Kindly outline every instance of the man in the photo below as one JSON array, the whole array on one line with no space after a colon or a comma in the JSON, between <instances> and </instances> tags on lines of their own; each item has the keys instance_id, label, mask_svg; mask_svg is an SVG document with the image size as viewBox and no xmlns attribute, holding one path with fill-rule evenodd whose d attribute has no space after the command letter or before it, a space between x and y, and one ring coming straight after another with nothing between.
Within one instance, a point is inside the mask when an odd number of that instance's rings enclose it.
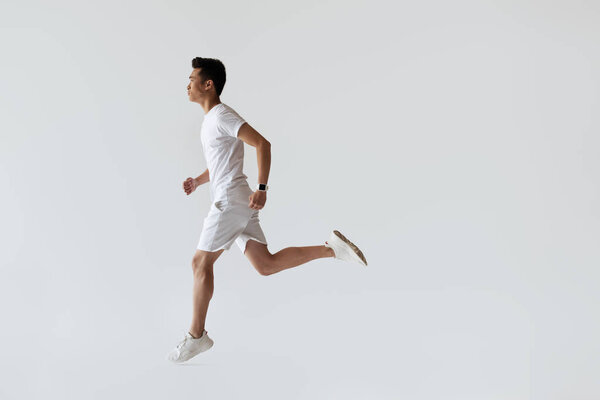
<instances>
[{"instance_id":1,"label":"man","mask_svg":"<svg viewBox=\"0 0 600 400\"><path fill-rule=\"evenodd\" d=\"M226 80L225 68L220 60L196 57L192 61L193 69L187 89L190 101L200 104L205 112L201 130L201 141L208 168L196 178L187 178L182 186L188 196L200 185L210 182L211 207L204 221L200 239L192 263L194 280L193 293L193 316L190 328L176 348L166 357L173 362L183 362L212 347L214 341L208 336L204 326L209 302L213 293L213 266L218 257L235 242L244 254L261 275L268 275L303 264L318 258L333 257L340 260L357 262L366 266L367 262L361 251L337 230L332 231L324 245L285 248L274 254L269 253L266 239L259 223L258 213L266 204L271 155L271 144L230 107L219 100ZM258 184L254 192L248 184L243 169L244 143L256 148L258 163Z\"/></svg>"}]
</instances>

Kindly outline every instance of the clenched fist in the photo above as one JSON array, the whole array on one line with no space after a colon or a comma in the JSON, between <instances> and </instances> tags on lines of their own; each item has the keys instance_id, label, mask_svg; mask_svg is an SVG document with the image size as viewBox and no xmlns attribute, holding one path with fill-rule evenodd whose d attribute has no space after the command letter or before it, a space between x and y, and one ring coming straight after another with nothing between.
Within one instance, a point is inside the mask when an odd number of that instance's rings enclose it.
<instances>
[{"instance_id":1,"label":"clenched fist","mask_svg":"<svg viewBox=\"0 0 600 400\"><path fill-rule=\"evenodd\" d=\"M191 194L198 186L194 178L188 177L183 183L183 188L187 195Z\"/></svg>"},{"instance_id":2,"label":"clenched fist","mask_svg":"<svg viewBox=\"0 0 600 400\"><path fill-rule=\"evenodd\" d=\"M266 191L262 191L256 190L253 194L249 196L249 208L259 210L263 208L265 204L266 200Z\"/></svg>"}]
</instances>

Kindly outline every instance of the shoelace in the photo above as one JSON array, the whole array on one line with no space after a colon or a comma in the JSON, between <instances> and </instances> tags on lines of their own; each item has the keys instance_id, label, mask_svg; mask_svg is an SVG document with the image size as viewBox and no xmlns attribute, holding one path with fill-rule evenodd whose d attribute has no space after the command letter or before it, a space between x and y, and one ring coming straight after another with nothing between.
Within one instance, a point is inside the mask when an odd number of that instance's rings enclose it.
<instances>
[{"instance_id":1,"label":"shoelace","mask_svg":"<svg viewBox=\"0 0 600 400\"><path fill-rule=\"evenodd\" d=\"M178 349L180 349L186 342L188 338L187 333L184 337L184 338L177 346Z\"/></svg>"}]
</instances>

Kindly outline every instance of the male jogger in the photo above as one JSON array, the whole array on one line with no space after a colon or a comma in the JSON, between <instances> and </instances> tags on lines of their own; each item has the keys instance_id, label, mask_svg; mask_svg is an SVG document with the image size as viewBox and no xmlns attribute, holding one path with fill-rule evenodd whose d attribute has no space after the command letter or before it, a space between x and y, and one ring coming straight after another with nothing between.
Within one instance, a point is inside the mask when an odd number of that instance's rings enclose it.
<instances>
[{"instance_id":1,"label":"male jogger","mask_svg":"<svg viewBox=\"0 0 600 400\"><path fill-rule=\"evenodd\" d=\"M333 257L340 260L356 262L366 266L367 262L360 249L337 230L332 231L324 245L285 248L271 255L267 247L267 241L259 223L259 211L266 204L271 155L271 143L254 129L233 109L219 100L226 80L225 66L217 59L195 57L192 61L192 71L187 89L190 101L200 104L205 113L201 129L201 141L208 168L196 178L189 178L184 181L183 188L187 195L203 184L209 182L211 205L208 214L204 220L201 234L192 263L194 281L193 292L193 315L190 328L178 345L166 357L173 362L183 362L212 347L213 341L207 334L204 326L209 302L213 293L213 265L224 250L228 250L234 242L261 275L268 275L297 266L318 258ZM258 164L258 183L255 191L251 189L243 172L244 142L256 148Z\"/></svg>"}]
</instances>

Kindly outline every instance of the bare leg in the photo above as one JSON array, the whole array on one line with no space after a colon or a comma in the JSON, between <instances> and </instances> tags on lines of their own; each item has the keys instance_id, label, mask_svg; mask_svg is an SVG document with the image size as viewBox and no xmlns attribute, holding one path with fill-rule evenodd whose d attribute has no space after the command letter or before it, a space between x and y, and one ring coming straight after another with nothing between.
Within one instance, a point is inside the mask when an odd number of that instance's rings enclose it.
<instances>
[{"instance_id":1,"label":"bare leg","mask_svg":"<svg viewBox=\"0 0 600 400\"><path fill-rule=\"evenodd\" d=\"M205 327L205 321L210 300L214 290L214 280L213 267L214 263L224 250L222 249L215 252L209 252L197 250L192 263L194 280L193 289L193 315L189 333L196 338L201 336Z\"/></svg>"},{"instance_id":2,"label":"bare leg","mask_svg":"<svg viewBox=\"0 0 600 400\"><path fill-rule=\"evenodd\" d=\"M250 239L247 244L245 254L261 275L268 275L279 272L283 270L298 266L318 258L334 257L334 253L332 249L322 245L318 246L288 247L281 250L274 254L269 253L266 245Z\"/></svg>"},{"instance_id":3,"label":"bare leg","mask_svg":"<svg viewBox=\"0 0 600 400\"><path fill-rule=\"evenodd\" d=\"M288 247L281 250L276 253L272 254L271 265L272 269L272 273L274 273L303 264L315 259L329 257L333 257L333 250L324 246L305 246L303 247Z\"/></svg>"}]
</instances>

